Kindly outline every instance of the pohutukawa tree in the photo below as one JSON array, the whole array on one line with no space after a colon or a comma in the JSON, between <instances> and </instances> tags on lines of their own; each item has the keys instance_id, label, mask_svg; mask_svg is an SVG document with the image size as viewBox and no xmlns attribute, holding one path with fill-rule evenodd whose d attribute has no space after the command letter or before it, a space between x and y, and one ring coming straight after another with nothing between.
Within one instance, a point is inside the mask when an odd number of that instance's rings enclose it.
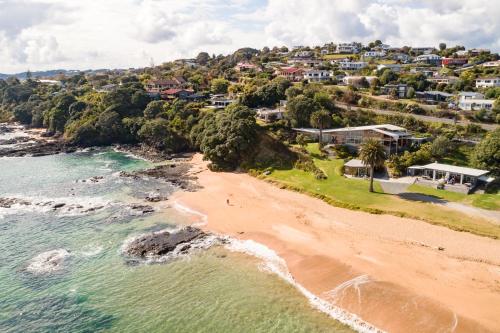
<instances>
[{"instance_id":1,"label":"pohutukawa tree","mask_svg":"<svg viewBox=\"0 0 500 333\"><path fill-rule=\"evenodd\" d=\"M374 193L373 184L374 172L375 168L383 166L385 161L386 156L384 147L381 142L375 139L369 139L363 143L360 148L359 156L361 160L364 164L370 168L370 184L369 191Z\"/></svg>"},{"instance_id":2,"label":"pohutukawa tree","mask_svg":"<svg viewBox=\"0 0 500 333\"><path fill-rule=\"evenodd\" d=\"M323 144L323 129L327 128L327 127L331 126L332 120L332 118L328 111L327 111L323 109L312 113L310 120L311 125L314 127L319 129L319 146L321 147Z\"/></svg>"}]
</instances>

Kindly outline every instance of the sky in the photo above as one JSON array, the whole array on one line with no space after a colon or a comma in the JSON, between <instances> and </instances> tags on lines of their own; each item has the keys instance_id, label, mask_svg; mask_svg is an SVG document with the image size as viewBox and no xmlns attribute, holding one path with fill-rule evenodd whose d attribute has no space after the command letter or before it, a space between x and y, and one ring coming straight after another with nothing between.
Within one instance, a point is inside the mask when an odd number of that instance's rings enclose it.
<instances>
[{"instance_id":1,"label":"sky","mask_svg":"<svg viewBox=\"0 0 500 333\"><path fill-rule=\"evenodd\" d=\"M0 73L16 73L28 70L121 68L142 67L180 58L193 58L202 50L214 54L229 54L241 47L287 46L302 45L316 46L329 42L368 42L379 39L393 46L436 46L443 41L449 46L484 47L500 52L500 0L267 0L0 0Z\"/></svg>"}]
</instances>

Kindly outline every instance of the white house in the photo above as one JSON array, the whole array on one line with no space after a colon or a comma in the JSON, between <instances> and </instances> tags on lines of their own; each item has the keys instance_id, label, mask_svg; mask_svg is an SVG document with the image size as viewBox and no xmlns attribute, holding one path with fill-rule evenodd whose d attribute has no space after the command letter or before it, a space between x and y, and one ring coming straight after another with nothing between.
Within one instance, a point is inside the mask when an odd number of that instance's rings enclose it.
<instances>
[{"instance_id":1,"label":"white house","mask_svg":"<svg viewBox=\"0 0 500 333\"><path fill-rule=\"evenodd\" d=\"M394 72L400 72L402 67L400 64L381 64L377 66L377 70L380 71L386 69L388 69Z\"/></svg>"},{"instance_id":2,"label":"white house","mask_svg":"<svg viewBox=\"0 0 500 333\"><path fill-rule=\"evenodd\" d=\"M230 105L231 104L236 102L236 100L228 97L227 95L212 95L210 100L211 104L209 107L215 109L223 109Z\"/></svg>"},{"instance_id":3,"label":"white house","mask_svg":"<svg viewBox=\"0 0 500 333\"><path fill-rule=\"evenodd\" d=\"M326 70L308 70L304 72L304 79L308 80L310 82L318 82L327 81L331 79L330 71Z\"/></svg>"},{"instance_id":4,"label":"white house","mask_svg":"<svg viewBox=\"0 0 500 333\"><path fill-rule=\"evenodd\" d=\"M338 62L339 68L343 70L359 70L364 68L368 66L368 63L366 62L359 62L345 61L341 61L343 62Z\"/></svg>"},{"instance_id":5,"label":"white house","mask_svg":"<svg viewBox=\"0 0 500 333\"><path fill-rule=\"evenodd\" d=\"M485 110L491 110L495 101L496 100L492 100L484 99L484 95L479 93L469 92L463 92L459 94L459 103L458 105L459 109L466 111L475 111L484 109Z\"/></svg>"},{"instance_id":6,"label":"white house","mask_svg":"<svg viewBox=\"0 0 500 333\"><path fill-rule=\"evenodd\" d=\"M482 64L483 67L500 67L500 60L496 60L498 61L493 61L487 62Z\"/></svg>"},{"instance_id":7,"label":"white house","mask_svg":"<svg viewBox=\"0 0 500 333\"><path fill-rule=\"evenodd\" d=\"M337 45L336 53L341 54L355 54L359 53L359 49L358 46L354 43L341 43Z\"/></svg>"},{"instance_id":8,"label":"white house","mask_svg":"<svg viewBox=\"0 0 500 333\"><path fill-rule=\"evenodd\" d=\"M476 88L485 88L496 87L500 87L500 77L496 77L492 78L480 78L476 79Z\"/></svg>"},{"instance_id":9,"label":"white house","mask_svg":"<svg viewBox=\"0 0 500 333\"><path fill-rule=\"evenodd\" d=\"M450 76L441 76L437 75L439 76L434 76L427 79L428 81L433 82L438 84L442 83L445 84L452 84L456 83L459 79L458 77Z\"/></svg>"},{"instance_id":10,"label":"white house","mask_svg":"<svg viewBox=\"0 0 500 333\"><path fill-rule=\"evenodd\" d=\"M425 63L435 65L441 65L442 59L443 58L438 55L434 54L423 54L425 55L421 55L415 58L414 62L419 63Z\"/></svg>"},{"instance_id":11,"label":"white house","mask_svg":"<svg viewBox=\"0 0 500 333\"><path fill-rule=\"evenodd\" d=\"M417 54L422 54L427 55L432 53L435 49L434 47L412 47L411 50Z\"/></svg>"},{"instance_id":12,"label":"white house","mask_svg":"<svg viewBox=\"0 0 500 333\"><path fill-rule=\"evenodd\" d=\"M375 51L371 50L373 51L368 51L364 53L364 57L367 57L378 58L384 57L388 54L384 51Z\"/></svg>"}]
</instances>

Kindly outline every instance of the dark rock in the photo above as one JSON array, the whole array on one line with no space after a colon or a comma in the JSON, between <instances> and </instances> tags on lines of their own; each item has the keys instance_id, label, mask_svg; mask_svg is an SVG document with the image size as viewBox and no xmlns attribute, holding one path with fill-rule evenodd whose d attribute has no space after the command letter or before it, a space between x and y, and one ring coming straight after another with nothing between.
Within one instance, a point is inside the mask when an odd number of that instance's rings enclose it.
<instances>
[{"instance_id":1,"label":"dark rock","mask_svg":"<svg viewBox=\"0 0 500 333\"><path fill-rule=\"evenodd\" d=\"M141 214L145 214L152 213L155 211L153 207L148 205L136 204L132 204L129 206L132 210L140 212Z\"/></svg>"},{"instance_id":2,"label":"dark rock","mask_svg":"<svg viewBox=\"0 0 500 333\"><path fill-rule=\"evenodd\" d=\"M167 231L163 231L141 236L130 242L125 250L124 248L124 254L134 257L140 257L142 258L154 256L161 256L173 251L178 246L182 244L181 252L185 252L189 250L191 246L189 243L193 241L207 236L208 235L199 229L191 227L187 227L177 232L171 233Z\"/></svg>"},{"instance_id":3,"label":"dark rock","mask_svg":"<svg viewBox=\"0 0 500 333\"><path fill-rule=\"evenodd\" d=\"M63 207L67 204L63 203L58 203L54 205L53 208L54 209L58 209Z\"/></svg>"}]
</instances>

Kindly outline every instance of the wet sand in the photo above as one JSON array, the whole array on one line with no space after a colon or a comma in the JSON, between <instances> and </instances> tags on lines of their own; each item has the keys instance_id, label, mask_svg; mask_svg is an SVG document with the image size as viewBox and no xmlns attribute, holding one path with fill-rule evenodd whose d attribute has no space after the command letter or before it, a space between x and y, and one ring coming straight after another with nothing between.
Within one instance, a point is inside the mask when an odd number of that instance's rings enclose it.
<instances>
[{"instance_id":1,"label":"wet sand","mask_svg":"<svg viewBox=\"0 0 500 333\"><path fill-rule=\"evenodd\" d=\"M253 240L269 247L285 260L296 282L323 299L348 311L379 328L391 332L500 332L500 241L454 231L420 221L385 215L375 215L333 207L317 199L301 194L281 189L245 174L231 173L213 173L208 170L200 155L195 155L192 172L198 176L202 189L195 192L178 192L170 201L207 215L207 222L202 228L243 240Z\"/></svg>"}]
</instances>

